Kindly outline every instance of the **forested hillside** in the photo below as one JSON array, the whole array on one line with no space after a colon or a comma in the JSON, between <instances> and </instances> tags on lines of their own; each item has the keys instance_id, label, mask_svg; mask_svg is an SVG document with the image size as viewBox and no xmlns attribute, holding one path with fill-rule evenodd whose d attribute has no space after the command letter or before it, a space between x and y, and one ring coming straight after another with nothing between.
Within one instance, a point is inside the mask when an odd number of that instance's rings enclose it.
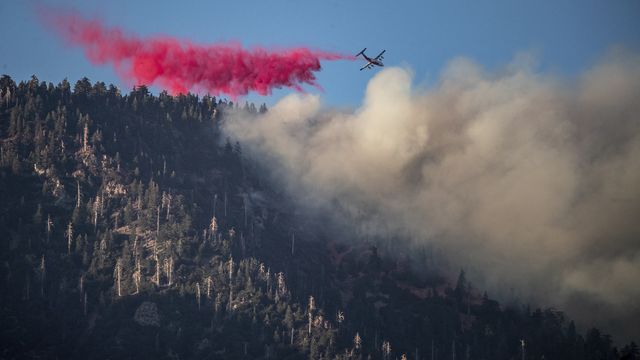
<instances>
[{"instance_id":1,"label":"forested hillside","mask_svg":"<svg viewBox=\"0 0 640 360\"><path fill-rule=\"evenodd\" d=\"M284 189L270 183L264 169L242 155L242 145L226 138L219 129L228 112L246 112L248 117L267 111L266 106L238 105L211 96L151 94L142 86L125 95L116 87L83 79L72 86L66 80L56 85L33 79L17 84L5 75L0 81L0 359L31 358L316 359L598 359L637 358L639 348L633 343L616 350L610 337L596 329L578 332L573 322L556 309L531 309L523 304L502 305L468 283L462 270L455 281L436 269L416 269L372 245L328 229L320 219L302 213L291 204Z\"/></svg>"}]
</instances>

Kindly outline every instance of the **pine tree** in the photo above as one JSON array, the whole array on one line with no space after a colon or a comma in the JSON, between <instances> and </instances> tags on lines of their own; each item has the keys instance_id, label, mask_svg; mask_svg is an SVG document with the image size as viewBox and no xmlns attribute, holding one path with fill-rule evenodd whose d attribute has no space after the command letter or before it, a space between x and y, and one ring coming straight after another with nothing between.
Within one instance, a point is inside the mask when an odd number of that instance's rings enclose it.
<instances>
[{"instance_id":1,"label":"pine tree","mask_svg":"<svg viewBox=\"0 0 640 360\"><path fill-rule=\"evenodd\" d=\"M51 218L50 214L48 214L47 219L46 225L47 243L49 243L51 234L53 229L53 222Z\"/></svg>"},{"instance_id":2,"label":"pine tree","mask_svg":"<svg viewBox=\"0 0 640 360\"><path fill-rule=\"evenodd\" d=\"M384 359L386 360L390 358L390 355L392 350L390 342L385 340L382 345L382 351Z\"/></svg>"},{"instance_id":3,"label":"pine tree","mask_svg":"<svg viewBox=\"0 0 640 360\"><path fill-rule=\"evenodd\" d=\"M70 256L71 251L71 247L73 240L73 227L72 222L69 222L67 229L65 233L67 238L67 254L69 254Z\"/></svg>"},{"instance_id":4,"label":"pine tree","mask_svg":"<svg viewBox=\"0 0 640 360\"><path fill-rule=\"evenodd\" d=\"M313 295L309 297L308 307L307 312L308 310L308 334L311 335L311 332L313 320L313 312L315 309L315 301Z\"/></svg>"},{"instance_id":5,"label":"pine tree","mask_svg":"<svg viewBox=\"0 0 640 360\"><path fill-rule=\"evenodd\" d=\"M362 346L362 340L358 332L357 331L353 341L353 348L357 354L359 352Z\"/></svg>"},{"instance_id":6,"label":"pine tree","mask_svg":"<svg viewBox=\"0 0 640 360\"><path fill-rule=\"evenodd\" d=\"M207 288L206 295L207 299L211 299L211 295L212 283L213 283L212 278L211 276L208 276L206 282Z\"/></svg>"},{"instance_id":7,"label":"pine tree","mask_svg":"<svg viewBox=\"0 0 640 360\"><path fill-rule=\"evenodd\" d=\"M44 292L46 277L46 270L45 257L46 256L42 255L39 269L40 271L41 294L44 298Z\"/></svg>"}]
</instances>

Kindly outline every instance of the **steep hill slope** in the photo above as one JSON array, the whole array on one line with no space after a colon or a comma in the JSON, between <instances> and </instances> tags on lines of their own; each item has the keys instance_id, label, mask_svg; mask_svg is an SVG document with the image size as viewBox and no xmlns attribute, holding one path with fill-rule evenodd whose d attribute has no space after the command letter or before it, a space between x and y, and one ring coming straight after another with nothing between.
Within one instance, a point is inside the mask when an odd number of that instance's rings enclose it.
<instances>
[{"instance_id":1,"label":"steep hill slope","mask_svg":"<svg viewBox=\"0 0 640 360\"><path fill-rule=\"evenodd\" d=\"M508 359L522 356L524 338L526 359L613 359L619 356L609 337L592 328L583 338L559 310L530 310L522 305L502 306L466 283L463 271L452 286L438 270L415 269L347 233L337 234L319 218L299 212L288 200L286 191L269 183L266 175L242 155L241 145L223 138L218 127L228 111L265 112L251 104L241 107L212 97L151 95L144 86L124 95L115 87L82 79L72 88L66 80L56 86L34 79L16 84L6 76L0 80L0 252L0 358L370 358L421 358ZM633 353L633 343L624 350Z\"/></svg>"}]
</instances>

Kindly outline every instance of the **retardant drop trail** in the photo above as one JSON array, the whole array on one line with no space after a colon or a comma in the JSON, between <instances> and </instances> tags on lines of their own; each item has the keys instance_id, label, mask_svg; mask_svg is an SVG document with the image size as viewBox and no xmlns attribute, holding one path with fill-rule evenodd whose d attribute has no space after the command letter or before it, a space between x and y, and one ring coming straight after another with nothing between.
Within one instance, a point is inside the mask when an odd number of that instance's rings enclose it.
<instances>
[{"instance_id":1,"label":"retardant drop trail","mask_svg":"<svg viewBox=\"0 0 640 360\"><path fill-rule=\"evenodd\" d=\"M203 45L167 36L158 36L143 38L128 34L118 28L108 28L100 20L90 20L72 12L64 12L48 9L39 9L39 14L44 23L53 29L71 45L82 47L89 60L95 64L111 64L122 79L129 84L144 85L157 85L173 93L184 93L188 91L207 92L214 94L224 93L234 97L245 95L252 91L262 95L268 95L276 88L289 87L301 91L304 84L319 87L314 73L321 70L321 60L353 60L355 57L332 52L318 51L303 47L275 50L258 47L247 49L236 43L227 43Z\"/></svg>"}]
</instances>

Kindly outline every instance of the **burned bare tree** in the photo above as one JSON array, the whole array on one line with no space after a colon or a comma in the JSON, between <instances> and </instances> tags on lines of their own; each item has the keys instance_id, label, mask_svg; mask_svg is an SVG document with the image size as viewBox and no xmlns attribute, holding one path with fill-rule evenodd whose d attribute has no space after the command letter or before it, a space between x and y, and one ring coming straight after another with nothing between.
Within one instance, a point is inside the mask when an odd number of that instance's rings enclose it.
<instances>
[{"instance_id":1,"label":"burned bare tree","mask_svg":"<svg viewBox=\"0 0 640 360\"><path fill-rule=\"evenodd\" d=\"M53 222L52 222L50 214L48 214L47 219L46 225L47 243L50 241L50 237L53 227Z\"/></svg>"},{"instance_id":2,"label":"burned bare tree","mask_svg":"<svg viewBox=\"0 0 640 360\"><path fill-rule=\"evenodd\" d=\"M173 259L170 257L164 260L164 265L165 275L167 279L168 283L168 287L172 285L173 262Z\"/></svg>"},{"instance_id":3,"label":"burned bare tree","mask_svg":"<svg viewBox=\"0 0 640 360\"><path fill-rule=\"evenodd\" d=\"M140 259L136 259L136 269L133 274L133 278L136 289L135 293L133 294L138 294L140 290L141 281L142 277Z\"/></svg>"},{"instance_id":4,"label":"burned bare tree","mask_svg":"<svg viewBox=\"0 0 640 360\"><path fill-rule=\"evenodd\" d=\"M114 271L114 276L116 284L116 289L118 297L122 297L121 287L122 267L121 263L121 259L117 259Z\"/></svg>"},{"instance_id":5,"label":"burned bare tree","mask_svg":"<svg viewBox=\"0 0 640 360\"><path fill-rule=\"evenodd\" d=\"M201 308L201 289L200 284L198 281L196 284L196 293L195 291L196 301L198 306L198 310L202 309Z\"/></svg>"}]
</instances>

